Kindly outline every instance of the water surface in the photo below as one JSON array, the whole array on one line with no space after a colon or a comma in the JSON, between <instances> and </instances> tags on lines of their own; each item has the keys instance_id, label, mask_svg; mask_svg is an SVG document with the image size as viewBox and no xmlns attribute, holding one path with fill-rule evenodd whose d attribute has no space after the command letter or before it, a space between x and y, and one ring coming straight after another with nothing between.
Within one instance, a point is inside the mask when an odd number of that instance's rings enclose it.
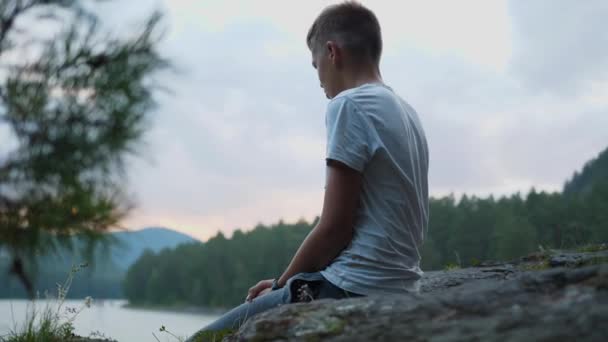
<instances>
[{"instance_id":1,"label":"water surface","mask_svg":"<svg viewBox=\"0 0 608 342\"><path fill-rule=\"evenodd\" d=\"M185 313L170 311L163 311L128 308L124 307L126 300L94 300L90 308L85 308L79 313L74 321L76 335L87 336L93 332L98 331L109 337L121 342L156 341L152 334L153 333L163 342L168 341L177 342L178 340L163 332L159 332L159 328L164 325L169 331L180 337L186 337L217 318L217 315L200 313ZM33 306L30 301L18 299L2 299L0 303L0 336L4 336L12 329L21 327L25 320L27 310ZM84 300L67 300L60 312L67 314L67 308L78 310L84 306ZM43 310L47 304L56 309L57 302L37 301L35 307L37 311Z\"/></svg>"}]
</instances>

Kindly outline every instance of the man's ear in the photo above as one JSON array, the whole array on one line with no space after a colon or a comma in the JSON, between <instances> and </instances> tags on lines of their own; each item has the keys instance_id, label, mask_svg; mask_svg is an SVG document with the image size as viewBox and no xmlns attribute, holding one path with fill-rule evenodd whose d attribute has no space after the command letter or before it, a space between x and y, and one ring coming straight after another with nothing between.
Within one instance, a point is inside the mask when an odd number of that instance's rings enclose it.
<instances>
[{"instance_id":1,"label":"man's ear","mask_svg":"<svg viewBox=\"0 0 608 342\"><path fill-rule=\"evenodd\" d=\"M341 50L336 43L332 41L328 41L326 44L326 48L327 50L328 56L332 62L332 64L337 65L341 64L342 60L342 52Z\"/></svg>"}]
</instances>

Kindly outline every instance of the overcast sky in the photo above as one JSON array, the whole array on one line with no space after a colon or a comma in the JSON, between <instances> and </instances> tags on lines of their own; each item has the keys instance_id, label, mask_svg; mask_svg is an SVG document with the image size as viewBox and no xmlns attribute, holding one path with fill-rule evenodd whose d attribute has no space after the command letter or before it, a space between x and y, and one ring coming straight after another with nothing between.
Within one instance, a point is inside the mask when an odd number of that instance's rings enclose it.
<instances>
[{"instance_id":1,"label":"overcast sky","mask_svg":"<svg viewBox=\"0 0 608 342\"><path fill-rule=\"evenodd\" d=\"M320 213L323 198L325 137L324 109L327 102L319 85L304 39L308 28L327 1L267 1L138 0L114 2L99 9L103 19L114 28L127 28L155 7L165 11L166 35L160 46L161 53L170 58L178 71L158 78L173 91L172 95L161 95L140 157L132 162L129 171L129 187L139 206L124 224L134 229L150 226L166 226L205 240L220 230L229 235L235 228L250 229L260 222L294 221L301 217L310 220ZM430 189L433 197L449 194L504 195L533 188L551 191L560 190L565 180L608 145L608 0L568 1L445 1L361 1L375 11L382 26L385 45L381 68L384 80L418 111L426 131L430 150Z\"/></svg>"}]
</instances>

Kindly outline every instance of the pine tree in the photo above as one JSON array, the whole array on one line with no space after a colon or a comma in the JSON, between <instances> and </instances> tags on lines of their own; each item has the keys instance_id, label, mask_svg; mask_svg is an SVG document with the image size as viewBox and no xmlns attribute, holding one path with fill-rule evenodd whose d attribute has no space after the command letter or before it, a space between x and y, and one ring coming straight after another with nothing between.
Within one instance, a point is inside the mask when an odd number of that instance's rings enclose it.
<instances>
[{"instance_id":1,"label":"pine tree","mask_svg":"<svg viewBox=\"0 0 608 342\"><path fill-rule=\"evenodd\" d=\"M20 278L32 295L32 289L23 265L34 257L55 251L59 244L71 247L74 234L84 238L90 250L108 228L117 225L132 206L123 190L125 157L136 150L137 144L146 128L148 114L154 104L152 94L154 87L150 75L155 71L166 67L167 63L155 49L159 37L155 34L160 18L158 14L150 15L143 30L126 39L112 38L102 31L95 14L83 7L84 1L68 0L1 0L0 5L0 94L0 132L9 132L10 136L3 139L12 141L15 147L0 155L0 248L7 250L13 261L11 272ZM30 29L33 22L43 26L45 30Z\"/></svg>"}]
</instances>

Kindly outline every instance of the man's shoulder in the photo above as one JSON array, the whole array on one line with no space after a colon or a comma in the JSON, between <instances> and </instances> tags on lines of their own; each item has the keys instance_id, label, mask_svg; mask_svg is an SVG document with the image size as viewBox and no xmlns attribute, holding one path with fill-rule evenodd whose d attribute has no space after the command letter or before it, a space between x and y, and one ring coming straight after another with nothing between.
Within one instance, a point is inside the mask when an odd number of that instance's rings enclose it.
<instances>
[{"instance_id":1,"label":"man's shoulder","mask_svg":"<svg viewBox=\"0 0 608 342\"><path fill-rule=\"evenodd\" d=\"M354 88L347 89L339 93L333 100L349 99L355 101L362 98L377 97L381 98L387 96L396 96L396 95L391 88L383 84L379 83L367 83Z\"/></svg>"},{"instance_id":2,"label":"man's shoulder","mask_svg":"<svg viewBox=\"0 0 608 342\"><path fill-rule=\"evenodd\" d=\"M332 99L329 105L330 108L342 107L345 103L355 108L364 113L369 111L374 112L388 110L392 112L397 108L403 110L405 101L389 87L383 84L366 84L358 87L345 90Z\"/></svg>"}]
</instances>

